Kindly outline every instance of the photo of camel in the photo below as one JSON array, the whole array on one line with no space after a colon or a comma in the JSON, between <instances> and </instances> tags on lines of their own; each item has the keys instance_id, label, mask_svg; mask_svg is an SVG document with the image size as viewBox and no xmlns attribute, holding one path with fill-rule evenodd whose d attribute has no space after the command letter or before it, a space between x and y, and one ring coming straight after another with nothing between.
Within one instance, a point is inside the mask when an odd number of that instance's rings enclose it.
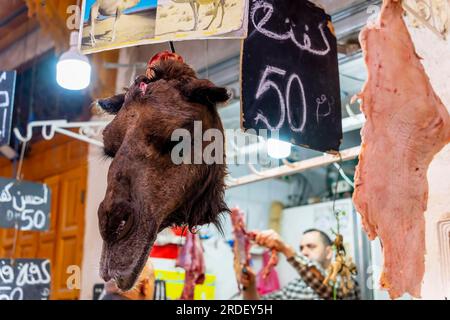
<instances>
[{"instance_id":1,"label":"photo of camel","mask_svg":"<svg viewBox=\"0 0 450 320\"><path fill-rule=\"evenodd\" d=\"M158 0L157 21L155 36L165 38L168 36L175 36L183 38L198 38L219 35L239 30L243 28L244 23L246 0Z\"/></svg>"},{"instance_id":2,"label":"photo of camel","mask_svg":"<svg viewBox=\"0 0 450 320\"><path fill-rule=\"evenodd\" d=\"M84 0L82 15L83 19L81 45L81 51L85 53L96 52L111 49L140 44L140 42L154 38L155 34L157 4L159 0Z\"/></svg>"},{"instance_id":3,"label":"photo of camel","mask_svg":"<svg viewBox=\"0 0 450 320\"><path fill-rule=\"evenodd\" d=\"M126 47L169 41L215 38L245 38L247 33L247 0L83 0L82 21L80 28L81 39L80 50L85 54Z\"/></svg>"}]
</instances>

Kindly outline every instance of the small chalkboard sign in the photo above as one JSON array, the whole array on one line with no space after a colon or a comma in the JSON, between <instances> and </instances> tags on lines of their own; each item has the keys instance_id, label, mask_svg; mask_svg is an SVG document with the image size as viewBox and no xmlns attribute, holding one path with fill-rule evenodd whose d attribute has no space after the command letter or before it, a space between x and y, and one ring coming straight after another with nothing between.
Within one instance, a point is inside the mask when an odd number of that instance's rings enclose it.
<instances>
[{"instance_id":1,"label":"small chalkboard sign","mask_svg":"<svg viewBox=\"0 0 450 320\"><path fill-rule=\"evenodd\" d=\"M15 259L14 261L10 259L0 259L0 300L48 300L50 293L50 284L51 280L50 273L50 261L42 259Z\"/></svg>"},{"instance_id":2,"label":"small chalkboard sign","mask_svg":"<svg viewBox=\"0 0 450 320\"><path fill-rule=\"evenodd\" d=\"M14 96L16 80L16 71L0 71L0 146L7 145L10 143L11 129L11 124L13 111L14 101Z\"/></svg>"},{"instance_id":3,"label":"small chalkboard sign","mask_svg":"<svg viewBox=\"0 0 450 320\"><path fill-rule=\"evenodd\" d=\"M93 288L93 300L102 300L103 297L105 293L104 290L104 284L95 284Z\"/></svg>"},{"instance_id":4,"label":"small chalkboard sign","mask_svg":"<svg viewBox=\"0 0 450 320\"><path fill-rule=\"evenodd\" d=\"M33 230L43 231L48 230L49 226L50 218L51 194L50 190L46 184L42 184L16 180L12 179L0 178L0 227L5 228L17 228L24 231Z\"/></svg>"},{"instance_id":5,"label":"small chalkboard sign","mask_svg":"<svg viewBox=\"0 0 450 320\"><path fill-rule=\"evenodd\" d=\"M242 101L242 129L251 133L260 134L261 130L266 130L269 135L278 137L282 140L320 151L334 153L339 150L342 134L340 91L337 52L337 43L330 17L320 8L307 0L250 0L248 37L243 43L241 67Z\"/></svg>"}]
</instances>

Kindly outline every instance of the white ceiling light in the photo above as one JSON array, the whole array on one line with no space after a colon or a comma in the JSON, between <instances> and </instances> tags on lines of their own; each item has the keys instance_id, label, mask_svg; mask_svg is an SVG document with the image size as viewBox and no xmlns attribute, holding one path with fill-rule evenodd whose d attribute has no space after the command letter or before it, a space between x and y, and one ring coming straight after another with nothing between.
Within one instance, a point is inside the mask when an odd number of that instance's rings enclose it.
<instances>
[{"instance_id":1,"label":"white ceiling light","mask_svg":"<svg viewBox=\"0 0 450 320\"><path fill-rule=\"evenodd\" d=\"M277 139L269 138L267 142L267 147L268 155L273 158L277 159L281 159L286 158L290 155L291 151L291 147L292 145L288 142L281 141Z\"/></svg>"},{"instance_id":2,"label":"white ceiling light","mask_svg":"<svg viewBox=\"0 0 450 320\"><path fill-rule=\"evenodd\" d=\"M57 83L62 87L69 90L82 90L89 86L91 75L91 67L87 57L79 52L77 46L79 33L76 31L72 31L70 37L70 49L61 55L57 64Z\"/></svg>"}]
</instances>

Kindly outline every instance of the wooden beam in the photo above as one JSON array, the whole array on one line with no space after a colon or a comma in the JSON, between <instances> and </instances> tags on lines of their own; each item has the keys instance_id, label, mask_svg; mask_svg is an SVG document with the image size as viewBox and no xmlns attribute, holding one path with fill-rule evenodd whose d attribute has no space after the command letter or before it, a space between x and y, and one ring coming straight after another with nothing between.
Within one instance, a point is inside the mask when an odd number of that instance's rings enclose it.
<instances>
[{"instance_id":1,"label":"wooden beam","mask_svg":"<svg viewBox=\"0 0 450 320\"><path fill-rule=\"evenodd\" d=\"M39 23L34 19L28 22L27 21L28 19L25 15L25 19L20 24L16 26L8 32L5 32L4 35L0 39L0 52L4 50L12 45L19 40L26 36L30 32L38 28L39 28ZM22 18L19 19L22 20Z\"/></svg>"}]
</instances>

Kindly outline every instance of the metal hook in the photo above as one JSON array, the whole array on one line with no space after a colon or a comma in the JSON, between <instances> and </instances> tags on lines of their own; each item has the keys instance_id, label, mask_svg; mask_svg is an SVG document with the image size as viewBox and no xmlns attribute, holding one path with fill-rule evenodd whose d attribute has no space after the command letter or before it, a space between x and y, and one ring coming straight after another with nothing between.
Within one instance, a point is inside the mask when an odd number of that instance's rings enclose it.
<instances>
[{"instance_id":1,"label":"metal hook","mask_svg":"<svg viewBox=\"0 0 450 320\"><path fill-rule=\"evenodd\" d=\"M13 131L18 140L23 143L30 141L32 137L32 133L31 129L28 124L27 126L26 133L26 137L22 136L19 129L18 128L14 128Z\"/></svg>"},{"instance_id":2,"label":"metal hook","mask_svg":"<svg viewBox=\"0 0 450 320\"><path fill-rule=\"evenodd\" d=\"M42 126L41 132L44 139L47 140L51 140L54 136L55 132L55 128L53 124L49 124L51 125L46 125ZM47 135L47 127L50 127L50 131Z\"/></svg>"},{"instance_id":3,"label":"metal hook","mask_svg":"<svg viewBox=\"0 0 450 320\"><path fill-rule=\"evenodd\" d=\"M175 48L173 42L174 41L169 41L170 48L172 52L172 53L176 53Z\"/></svg>"}]
</instances>

